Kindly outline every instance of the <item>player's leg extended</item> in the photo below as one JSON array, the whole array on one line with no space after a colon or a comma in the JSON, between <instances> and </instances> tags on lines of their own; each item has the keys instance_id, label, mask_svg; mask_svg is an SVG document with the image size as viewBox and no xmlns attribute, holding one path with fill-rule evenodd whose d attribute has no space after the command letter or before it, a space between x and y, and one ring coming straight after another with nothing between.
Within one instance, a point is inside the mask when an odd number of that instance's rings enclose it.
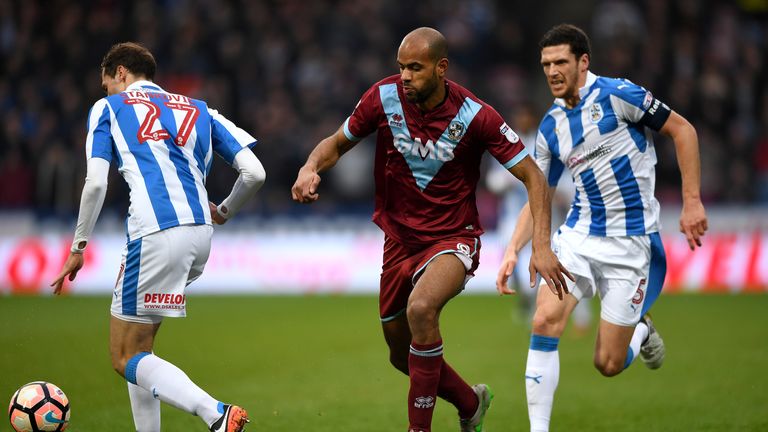
<instances>
[{"instance_id":1,"label":"player's leg extended","mask_svg":"<svg viewBox=\"0 0 768 432\"><path fill-rule=\"evenodd\" d=\"M466 276L466 270L463 263L453 254L443 254L436 257L429 262L415 286L409 297L406 313L412 337L408 362L411 385L408 398L410 430L416 432L430 432L433 411L441 378L441 370L443 366L443 348L439 325L439 315L444 305L459 292ZM474 392L467 385L468 395L476 399Z\"/></svg>"},{"instance_id":2,"label":"player's leg extended","mask_svg":"<svg viewBox=\"0 0 768 432\"><path fill-rule=\"evenodd\" d=\"M150 294L154 287L161 287L178 299L176 305L181 307L180 316L183 316L183 286L201 274L210 246L210 226L199 225L176 227L141 238L137 256L133 261L129 258L125 273L133 275L133 299L128 307L124 304L122 310L113 303L110 338L110 347L114 367L126 380L150 393L153 397L185 411L197 415L214 431L238 432L247 420L247 415L242 408L221 403L194 384L184 372L174 365L152 354L154 338L159 325L158 317L147 312L141 299ZM123 298L123 303L129 297L118 289L114 298ZM136 265L136 271L129 269L131 261ZM128 284L119 282L117 286L125 288ZM131 314L125 314L127 308Z\"/></svg>"},{"instance_id":3,"label":"player's leg extended","mask_svg":"<svg viewBox=\"0 0 768 432\"><path fill-rule=\"evenodd\" d=\"M179 368L152 353L154 334L159 324L145 324L123 321L113 316L111 320L111 337L110 343L113 366L118 373L125 377L128 382L141 388L153 397L187 412L199 416L210 428L221 419L226 420L229 407L213 398L198 386ZM231 430L215 427L211 430Z\"/></svg>"},{"instance_id":4,"label":"player's leg extended","mask_svg":"<svg viewBox=\"0 0 768 432\"><path fill-rule=\"evenodd\" d=\"M529 418L532 432L548 431L555 392L559 381L559 358L558 347L559 341L571 313L578 301L573 295L566 295L562 301L543 284L539 289L537 299L537 304L533 319L531 340L526 364L525 379Z\"/></svg>"}]
</instances>

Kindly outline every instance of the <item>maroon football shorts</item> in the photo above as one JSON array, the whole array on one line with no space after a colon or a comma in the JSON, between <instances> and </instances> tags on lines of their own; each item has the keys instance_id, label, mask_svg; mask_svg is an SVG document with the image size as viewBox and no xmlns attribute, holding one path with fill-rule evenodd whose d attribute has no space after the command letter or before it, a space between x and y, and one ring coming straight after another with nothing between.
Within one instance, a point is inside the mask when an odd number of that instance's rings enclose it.
<instances>
[{"instance_id":1,"label":"maroon football shorts","mask_svg":"<svg viewBox=\"0 0 768 432\"><path fill-rule=\"evenodd\" d=\"M382 272L380 280L380 293L379 304L381 322L387 322L393 320L405 312L409 296L419 278L429 262L439 255L449 253L456 255L464 264L466 271L466 277L461 289L473 275L479 263L480 240L476 237L450 237L436 241L434 244L415 248L405 246L385 235Z\"/></svg>"}]
</instances>

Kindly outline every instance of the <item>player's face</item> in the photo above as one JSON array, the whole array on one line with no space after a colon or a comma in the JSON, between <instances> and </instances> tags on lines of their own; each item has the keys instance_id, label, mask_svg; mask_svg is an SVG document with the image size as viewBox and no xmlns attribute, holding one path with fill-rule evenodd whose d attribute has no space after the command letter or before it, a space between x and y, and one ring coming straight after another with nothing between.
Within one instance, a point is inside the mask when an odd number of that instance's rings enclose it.
<instances>
[{"instance_id":1,"label":"player's face","mask_svg":"<svg viewBox=\"0 0 768 432\"><path fill-rule=\"evenodd\" d=\"M429 55L428 49L424 46L417 46L411 43L402 45L399 50L397 59L403 84L403 89L406 99L412 103L422 103L426 101L434 94L440 83L441 74L445 72L441 67L441 63L447 59L442 59L436 63Z\"/></svg>"},{"instance_id":2,"label":"player's face","mask_svg":"<svg viewBox=\"0 0 768 432\"><path fill-rule=\"evenodd\" d=\"M585 54L578 60L568 44L559 45L546 47L541 50L541 64L550 89L554 97L567 99L578 98L578 89L585 84L588 67L588 56Z\"/></svg>"},{"instance_id":3,"label":"player's face","mask_svg":"<svg viewBox=\"0 0 768 432\"><path fill-rule=\"evenodd\" d=\"M101 85L103 90L109 95L113 95L121 92L125 90L127 86L126 86L124 81L121 77L121 71L117 70L114 77L112 77L105 73L102 68L101 79Z\"/></svg>"}]
</instances>

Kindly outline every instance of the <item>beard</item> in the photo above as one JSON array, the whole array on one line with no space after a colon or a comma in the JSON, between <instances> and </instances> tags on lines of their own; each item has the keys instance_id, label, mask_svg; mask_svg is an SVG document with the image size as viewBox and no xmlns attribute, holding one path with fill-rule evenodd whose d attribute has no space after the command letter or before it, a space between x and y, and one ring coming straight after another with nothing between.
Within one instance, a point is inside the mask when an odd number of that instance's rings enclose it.
<instances>
[{"instance_id":1,"label":"beard","mask_svg":"<svg viewBox=\"0 0 768 432\"><path fill-rule=\"evenodd\" d=\"M438 84L437 74L434 74L432 78L428 81L427 81L422 89L413 88L413 92L405 95L408 102L415 103L423 103L436 91Z\"/></svg>"}]
</instances>

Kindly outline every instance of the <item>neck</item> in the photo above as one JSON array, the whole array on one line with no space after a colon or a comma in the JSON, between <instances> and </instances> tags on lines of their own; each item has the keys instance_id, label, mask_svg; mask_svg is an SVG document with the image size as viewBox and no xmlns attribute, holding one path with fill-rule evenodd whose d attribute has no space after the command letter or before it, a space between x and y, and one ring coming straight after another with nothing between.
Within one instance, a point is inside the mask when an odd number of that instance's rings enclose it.
<instances>
[{"instance_id":1,"label":"neck","mask_svg":"<svg viewBox=\"0 0 768 432\"><path fill-rule=\"evenodd\" d=\"M587 76L586 72L579 76L577 83L577 87L573 93L563 98L567 108L571 109L577 105L578 105L581 99L580 93L580 89L586 86Z\"/></svg>"},{"instance_id":2,"label":"neck","mask_svg":"<svg viewBox=\"0 0 768 432\"><path fill-rule=\"evenodd\" d=\"M446 85L444 80L440 80L439 84L433 93L424 101L416 105L423 111L428 111L433 109L443 102L445 100L447 93Z\"/></svg>"},{"instance_id":3,"label":"neck","mask_svg":"<svg viewBox=\"0 0 768 432\"><path fill-rule=\"evenodd\" d=\"M580 97L578 90L575 95L571 95L563 99L567 108L571 109L575 107L579 103L581 98Z\"/></svg>"}]
</instances>

